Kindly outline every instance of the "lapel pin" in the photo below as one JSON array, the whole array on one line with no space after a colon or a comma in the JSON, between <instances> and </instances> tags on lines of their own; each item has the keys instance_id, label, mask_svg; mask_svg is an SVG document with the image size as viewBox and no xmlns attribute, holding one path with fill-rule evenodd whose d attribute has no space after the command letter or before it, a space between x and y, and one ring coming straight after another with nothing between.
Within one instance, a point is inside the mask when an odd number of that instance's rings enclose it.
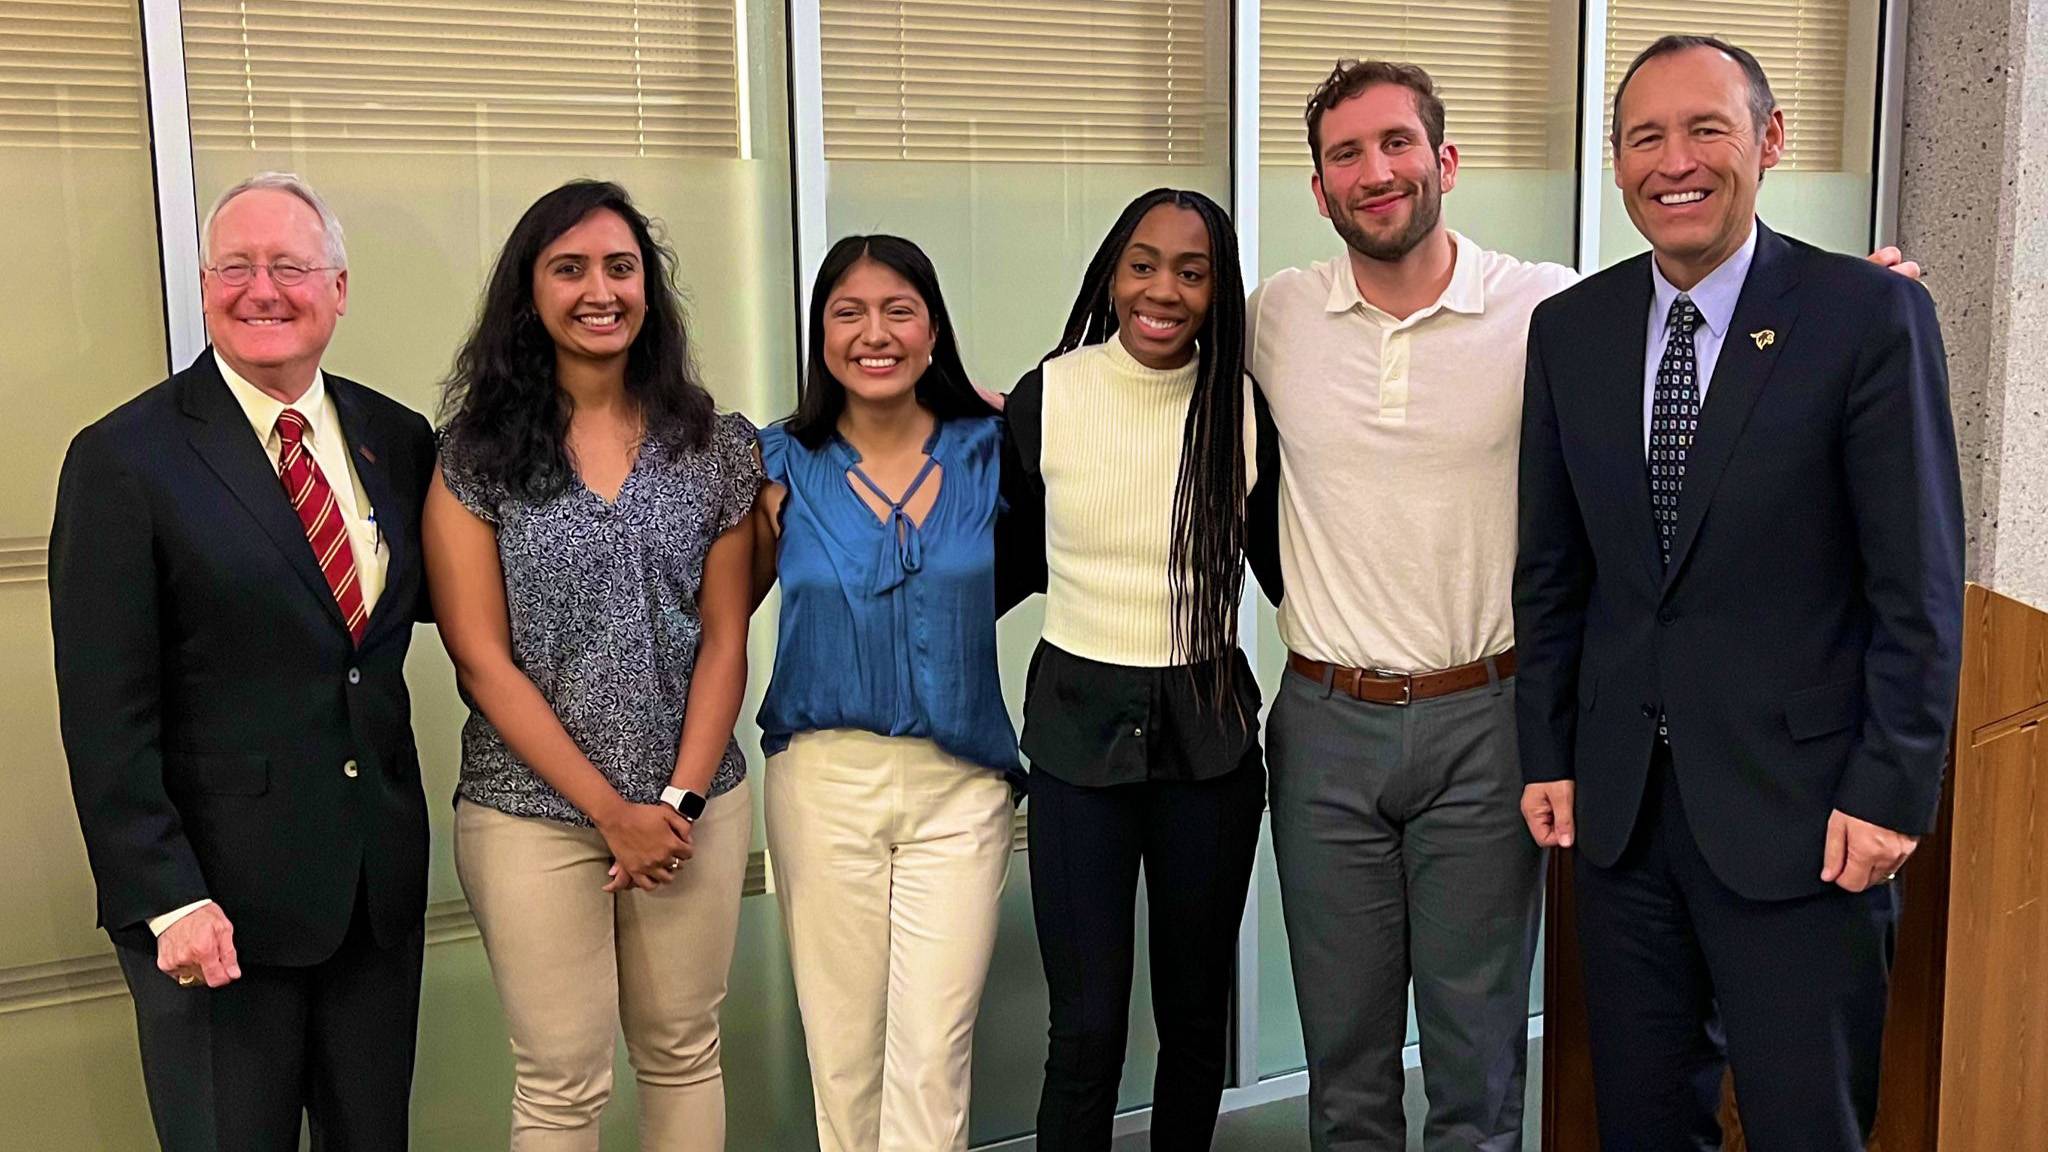
<instances>
[{"instance_id":1,"label":"lapel pin","mask_svg":"<svg viewBox=\"0 0 2048 1152\"><path fill-rule=\"evenodd\" d=\"M1775 341L1775 331L1767 328L1750 334L1759 352L1770 347Z\"/></svg>"},{"instance_id":2,"label":"lapel pin","mask_svg":"<svg viewBox=\"0 0 2048 1152\"><path fill-rule=\"evenodd\" d=\"M358 453L369 463L374 464L377 462L377 458L367 445L358 444ZM1763 346L1760 342L1759 347Z\"/></svg>"}]
</instances>

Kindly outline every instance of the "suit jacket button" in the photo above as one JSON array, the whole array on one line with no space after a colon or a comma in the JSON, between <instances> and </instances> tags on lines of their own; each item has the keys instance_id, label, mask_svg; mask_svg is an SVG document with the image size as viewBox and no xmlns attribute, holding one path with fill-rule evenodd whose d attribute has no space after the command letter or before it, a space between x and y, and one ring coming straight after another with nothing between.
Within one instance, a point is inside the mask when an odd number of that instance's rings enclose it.
<instances>
[{"instance_id":1,"label":"suit jacket button","mask_svg":"<svg viewBox=\"0 0 2048 1152\"><path fill-rule=\"evenodd\" d=\"M1646 703L1641 705L1640 710L1642 715L1646 718L1654 719L1657 714L1657 709L1654 704Z\"/></svg>"},{"instance_id":2,"label":"suit jacket button","mask_svg":"<svg viewBox=\"0 0 2048 1152\"><path fill-rule=\"evenodd\" d=\"M1660 609L1658 615L1658 619L1661 624L1668 625L1673 624L1678 617L1678 614L1675 609L1667 608Z\"/></svg>"},{"instance_id":3,"label":"suit jacket button","mask_svg":"<svg viewBox=\"0 0 2048 1152\"><path fill-rule=\"evenodd\" d=\"M345 762L342 769L345 776L352 779L359 777L359 770L357 760L351 759Z\"/></svg>"},{"instance_id":4,"label":"suit jacket button","mask_svg":"<svg viewBox=\"0 0 2048 1152\"><path fill-rule=\"evenodd\" d=\"M359 684L361 679L361 674L359 668L350 668L347 672L347 680L349 684L354 685Z\"/></svg>"}]
</instances>

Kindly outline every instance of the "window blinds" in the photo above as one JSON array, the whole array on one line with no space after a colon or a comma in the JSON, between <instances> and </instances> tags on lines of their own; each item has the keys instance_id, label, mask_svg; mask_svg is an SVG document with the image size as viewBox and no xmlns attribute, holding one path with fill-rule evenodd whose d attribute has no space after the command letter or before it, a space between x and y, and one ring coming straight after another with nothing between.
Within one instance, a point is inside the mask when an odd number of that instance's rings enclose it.
<instances>
[{"instance_id":1,"label":"window blinds","mask_svg":"<svg viewBox=\"0 0 2048 1152\"><path fill-rule=\"evenodd\" d=\"M11 0L0 6L0 147L133 148L144 146L147 139L138 9L135 0Z\"/></svg>"},{"instance_id":2,"label":"window blinds","mask_svg":"<svg viewBox=\"0 0 2048 1152\"><path fill-rule=\"evenodd\" d=\"M194 147L205 149L679 157L740 155L734 0L182 0L188 87Z\"/></svg>"},{"instance_id":3,"label":"window blinds","mask_svg":"<svg viewBox=\"0 0 2048 1152\"><path fill-rule=\"evenodd\" d=\"M827 160L874 160L1185 163L1202 161L1207 87L1205 1L1191 0L821 0L825 144Z\"/></svg>"},{"instance_id":4,"label":"window blinds","mask_svg":"<svg viewBox=\"0 0 2048 1152\"><path fill-rule=\"evenodd\" d=\"M1634 56L1661 35L1675 33L1715 35L1752 53L1763 67L1787 121L1787 146L1781 168L1838 171L1842 164L1849 17L1848 0L1611 0L1608 15L1603 139L1612 139L1613 94Z\"/></svg>"},{"instance_id":5,"label":"window blinds","mask_svg":"<svg viewBox=\"0 0 2048 1152\"><path fill-rule=\"evenodd\" d=\"M1308 97L1341 57L1415 63L1429 71L1445 104L1448 137L1459 146L1463 166L1540 169L1550 166L1553 49L1551 29L1553 0L1454 0L1437 4L1395 0L1263 0L1260 39L1261 163L1310 167L1303 114Z\"/></svg>"}]
</instances>

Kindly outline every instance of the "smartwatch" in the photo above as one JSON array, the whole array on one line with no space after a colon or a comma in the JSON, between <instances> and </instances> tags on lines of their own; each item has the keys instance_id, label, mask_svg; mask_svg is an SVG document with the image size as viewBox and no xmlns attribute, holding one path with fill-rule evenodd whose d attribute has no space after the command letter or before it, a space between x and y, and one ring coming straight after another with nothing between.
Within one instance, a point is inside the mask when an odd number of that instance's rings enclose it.
<instances>
[{"instance_id":1,"label":"smartwatch","mask_svg":"<svg viewBox=\"0 0 2048 1152\"><path fill-rule=\"evenodd\" d=\"M664 787L660 795L661 802L675 808L687 821L694 823L700 818L707 804L707 797L695 791L671 786Z\"/></svg>"}]
</instances>

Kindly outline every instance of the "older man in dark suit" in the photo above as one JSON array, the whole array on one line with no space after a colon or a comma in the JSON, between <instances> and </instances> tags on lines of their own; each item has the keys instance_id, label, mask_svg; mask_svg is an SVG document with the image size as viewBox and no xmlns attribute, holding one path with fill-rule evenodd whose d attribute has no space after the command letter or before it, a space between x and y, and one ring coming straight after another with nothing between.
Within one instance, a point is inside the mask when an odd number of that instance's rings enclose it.
<instances>
[{"instance_id":1,"label":"older man in dark suit","mask_svg":"<svg viewBox=\"0 0 2048 1152\"><path fill-rule=\"evenodd\" d=\"M51 545L51 595L62 733L100 910L135 1002L144 1074L158 1136L165 1149L295 1150L305 1113L318 1148L383 1150L405 1147L422 951L428 828L402 664L425 601L417 526L435 449L425 419L374 391L319 369L348 292L341 228L316 194L295 177L269 172L228 190L207 217L204 301L212 347L190 365L78 434L64 462Z\"/></svg>"},{"instance_id":2,"label":"older man in dark suit","mask_svg":"<svg viewBox=\"0 0 2048 1152\"><path fill-rule=\"evenodd\" d=\"M1758 184L1783 151L1784 125L1762 70L1747 52L1711 38L1666 37L1639 55L1616 96L1614 169L1630 215L1654 248L1538 306L1530 330L1521 451L1520 539L1515 598L1524 815L1540 844L1575 845L1579 906L1602 1146L1627 1151L1720 1148L1716 1108L1723 1068L1732 1063L1747 1136L1757 1149L1862 1149L1873 1123L1896 896L1888 881L1934 818L1959 673L1963 543L1958 467L1941 342L1931 301L1919 283L1775 234L1754 217Z\"/></svg>"}]
</instances>

